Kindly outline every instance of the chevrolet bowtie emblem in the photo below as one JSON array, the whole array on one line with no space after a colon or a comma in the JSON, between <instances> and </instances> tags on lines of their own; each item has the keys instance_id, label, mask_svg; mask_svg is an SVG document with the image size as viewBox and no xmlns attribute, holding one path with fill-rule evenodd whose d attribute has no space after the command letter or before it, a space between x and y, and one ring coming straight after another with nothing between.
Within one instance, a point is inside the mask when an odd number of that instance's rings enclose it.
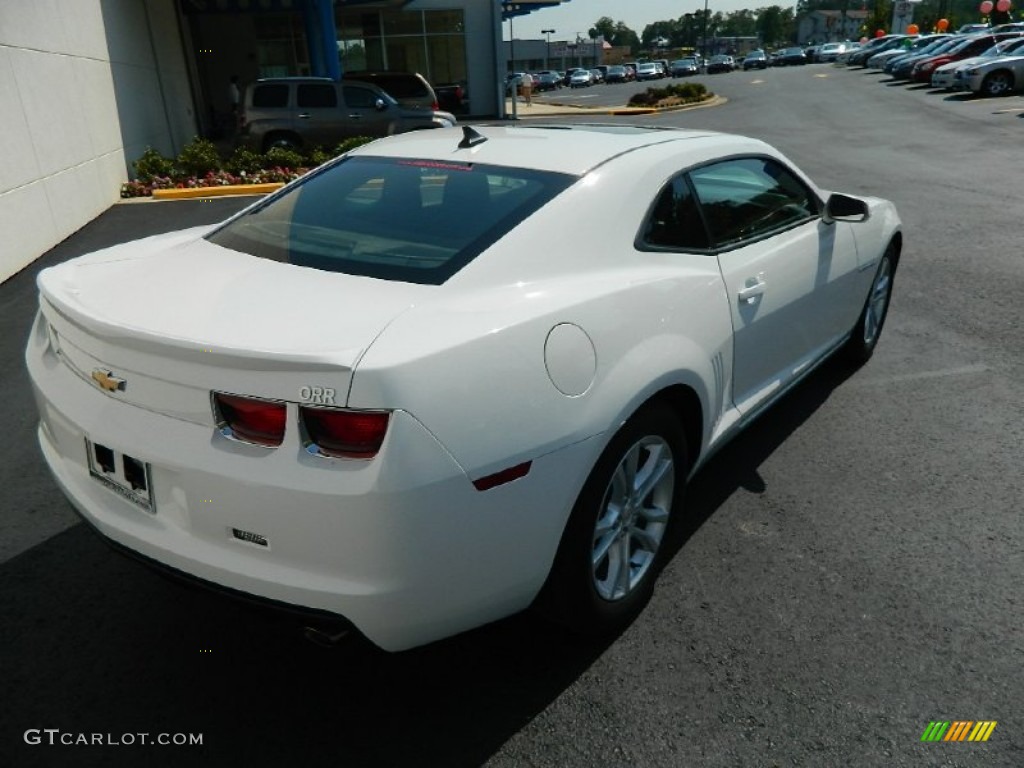
<instances>
[{"instance_id":1,"label":"chevrolet bowtie emblem","mask_svg":"<svg viewBox=\"0 0 1024 768\"><path fill-rule=\"evenodd\" d=\"M126 380L113 375L111 371L105 371L101 369L94 369L90 377L104 390L109 392L124 391L126 387Z\"/></svg>"}]
</instances>

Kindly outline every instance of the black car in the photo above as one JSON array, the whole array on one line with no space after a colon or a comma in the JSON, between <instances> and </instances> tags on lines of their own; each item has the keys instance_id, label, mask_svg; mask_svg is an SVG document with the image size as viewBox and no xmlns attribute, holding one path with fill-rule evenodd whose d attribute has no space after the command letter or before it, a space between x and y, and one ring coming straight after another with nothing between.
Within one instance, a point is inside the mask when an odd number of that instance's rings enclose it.
<instances>
[{"instance_id":1,"label":"black car","mask_svg":"<svg viewBox=\"0 0 1024 768\"><path fill-rule=\"evenodd\" d=\"M711 57L707 65L706 71L709 74L721 72L732 72L735 68L735 62L731 56L719 54Z\"/></svg>"},{"instance_id":2,"label":"black car","mask_svg":"<svg viewBox=\"0 0 1024 768\"><path fill-rule=\"evenodd\" d=\"M805 65L807 62L807 57L804 49L797 47L787 48L780 52L779 59L779 66Z\"/></svg>"},{"instance_id":3,"label":"black car","mask_svg":"<svg viewBox=\"0 0 1024 768\"><path fill-rule=\"evenodd\" d=\"M767 56L764 51L759 49L750 52L743 58L742 66L744 71L752 69L767 69L769 65Z\"/></svg>"},{"instance_id":4,"label":"black car","mask_svg":"<svg viewBox=\"0 0 1024 768\"><path fill-rule=\"evenodd\" d=\"M685 58L671 62L670 67L670 75L674 78L699 74L699 66L696 58Z\"/></svg>"},{"instance_id":5,"label":"black car","mask_svg":"<svg viewBox=\"0 0 1024 768\"><path fill-rule=\"evenodd\" d=\"M616 65L608 66L606 73L606 83L623 82L627 82L628 78L627 70L624 66Z\"/></svg>"},{"instance_id":6,"label":"black car","mask_svg":"<svg viewBox=\"0 0 1024 768\"><path fill-rule=\"evenodd\" d=\"M561 79L556 73L550 72L545 72L534 76L533 89L538 92L547 91L552 91L562 87L562 83Z\"/></svg>"}]
</instances>

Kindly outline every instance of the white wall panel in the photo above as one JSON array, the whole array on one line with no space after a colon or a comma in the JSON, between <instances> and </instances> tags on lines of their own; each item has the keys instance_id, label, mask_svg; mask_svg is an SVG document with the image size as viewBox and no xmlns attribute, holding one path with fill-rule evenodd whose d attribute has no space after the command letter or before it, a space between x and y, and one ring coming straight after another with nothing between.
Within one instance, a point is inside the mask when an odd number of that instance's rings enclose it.
<instances>
[{"instance_id":1,"label":"white wall panel","mask_svg":"<svg viewBox=\"0 0 1024 768\"><path fill-rule=\"evenodd\" d=\"M0 249L0 280L5 280L118 200L120 182L127 178L126 162L136 158L148 145L174 155L195 132L190 89L173 0L0 0L0 169L0 230L5 234Z\"/></svg>"},{"instance_id":2,"label":"white wall panel","mask_svg":"<svg viewBox=\"0 0 1024 768\"><path fill-rule=\"evenodd\" d=\"M0 47L0 129L0 136L4 137L0 144L0 194L39 178L39 166L33 141L31 128L25 116L20 93L11 62L14 51L8 48Z\"/></svg>"}]
</instances>

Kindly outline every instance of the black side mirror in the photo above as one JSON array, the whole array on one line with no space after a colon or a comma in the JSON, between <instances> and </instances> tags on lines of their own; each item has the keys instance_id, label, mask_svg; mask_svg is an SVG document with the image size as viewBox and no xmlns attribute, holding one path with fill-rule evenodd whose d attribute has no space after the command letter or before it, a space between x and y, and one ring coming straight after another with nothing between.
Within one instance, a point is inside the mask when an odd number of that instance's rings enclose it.
<instances>
[{"instance_id":1,"label":"black side mirror","mask_svg":"<svg viewBox=\"0 0 1024 768\"><path fill-rule=\"evenodd\" d=\"M375 108L379 111L383 111L387 109L387 103L382 99L378 98L375 102Z\"/></svg>"},{"instance_id":2,"label":"black side mirror","mask_svg":"<svg viewBox=\"0 0 1024 768\"><path fill-rule=\"evenodd\" d=\"M863 200L839 193L833 193L826 203L823 220L829 224L836 220L854 222L862 222L867 220L869 216L869 209L867 203Z\"/></svg>"}]
</instances>

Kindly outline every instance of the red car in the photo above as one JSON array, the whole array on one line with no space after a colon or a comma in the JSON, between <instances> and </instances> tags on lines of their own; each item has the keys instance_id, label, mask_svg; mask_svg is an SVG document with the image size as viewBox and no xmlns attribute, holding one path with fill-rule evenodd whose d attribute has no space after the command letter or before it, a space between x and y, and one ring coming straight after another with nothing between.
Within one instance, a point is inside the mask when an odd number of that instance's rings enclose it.
<instances>
[{"instance_id":1,"label":"red car","mask_svg":"<svg viewBox=\"0 0 1024 768\"><path fill-rule=\"evenodd\" d=\"M1021 32L1010 32L1006 33L974 35L966 39L960 44L940 54L926 58L916 63L911 73L911 81L921 83L930 83L933 71L944 64L969 58L980 54L1002 40L1020 36Z\"/></svg>"}]
</instances>

